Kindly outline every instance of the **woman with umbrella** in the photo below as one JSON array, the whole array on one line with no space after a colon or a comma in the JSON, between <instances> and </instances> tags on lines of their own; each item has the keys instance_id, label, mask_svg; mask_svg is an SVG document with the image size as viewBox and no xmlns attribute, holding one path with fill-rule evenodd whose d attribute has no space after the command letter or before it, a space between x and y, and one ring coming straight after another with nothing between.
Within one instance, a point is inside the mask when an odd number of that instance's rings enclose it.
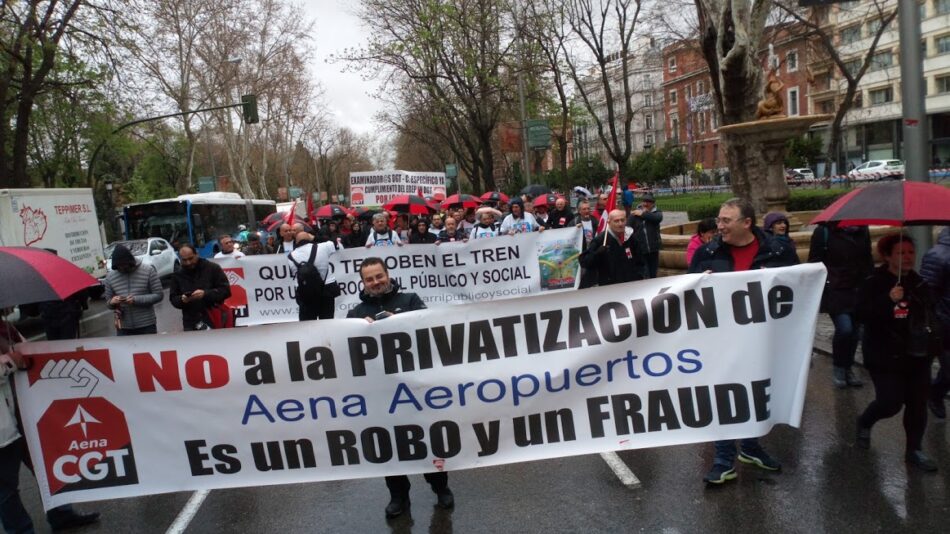
<instances>
[{"instance_id":1,"label":"woman with umbrella","mask_svg":"<svg viewBox=\"0 0 950 534\"><path fill-rule=\"evenodd\" d=\"M884 261L858 289L858 315L865 325L863 343L864 362L874 384L875 398L857 420L856 446L866 449L870 447L871 429L877 421L894 416L904 408L903 421L906 439L905 458L907 463L926 471L937 471L937 465L922 449L922 441L927 419L927 403L929 396L931 365L941 348L939 324L936 319L935 304L929 287L913 269L915 258L914 242L901 234L884 236L877 244L878 252Z\"/></svg>"}]
</instances>

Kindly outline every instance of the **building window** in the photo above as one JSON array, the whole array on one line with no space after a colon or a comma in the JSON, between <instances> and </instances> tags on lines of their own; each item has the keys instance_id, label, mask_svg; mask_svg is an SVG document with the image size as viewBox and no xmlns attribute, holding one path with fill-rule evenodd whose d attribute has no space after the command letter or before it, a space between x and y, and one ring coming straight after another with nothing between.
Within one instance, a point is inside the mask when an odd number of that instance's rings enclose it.
<instances>
[{"instance_id":1,"label":"building window","mask_svg":"<svg viewBox=\"0 0 950 534\"><path fill-rule=\"evenodd\" d=\"M844 66L845 70L853 76L857 74L862 64L862 60L858 59L853 60L845 61Z\"/></svg>"},{"instance_id":2,"label":"building window","mask_svg":"<svg viewBox=\"0 0 950 534\"><path fill-rule=\"evenodd\" d=\"M873 36L877 34L881 30L882 24L882 18L877 18L868 22L868 32L869 36Z\"/></svg>"},{"instance_id":3,"label":"building window","mask_svg":"<svg viewBox=\"0 0 950 534\"><path fill-rule=\"evenodd\" d=\"M644 144L645 148L647 147L651 147L655 144L654 136L652 133L648 133L647 135L646 133L644 140Z\"/></svg>"},{"instance_id":4,"label":"building window","mask_svg":"<svg viewBox=\"0 0 950 534\"><path fill-rule=\"evenodd\" d=\"M674 142L678 142L679 126L678 114L672 112L669 117L670 121L670 129L667 133L667 138L673 140Z\"/></svg>"},{"instance_id":5,"label":"building window","mask_svg":"<svg viewBox=\"0 0 950 534\"><path fill-rule=\"evenodd\" d=\"M892 87L887 87L869 91L869 97L872 105L879 105L893 102L893 91Z\"/></svg>"},{"instance_id":6,"label":"building window","mask_svg":"<svg viewBox=\"0 0 950 534\"><path fill-rule=\"evenodd\" d=\"M794 87L787 90L787 107L789 116L799 116L799 91L798 87Z\"/></svg>"},{"instance_id":7,"label":"building window","mask_svg":"<svg viewBox=\"0 0 950 534\"><path fill-rule=\"evenodd\" d=\"M945 14L950 13L950 0L935 0L935 8L936 14Z\"/></svg>"},{"instance_id":8,"label":"building window","mask_svg":"<svg viewBox=\"0 0 950 534\"><path fill-rule=\"evenodd\" d=\"M885 69L893 66L893 55L892 51L889 50L876 53L872 58L869 70L874 71Z\"/></svg>"},{"instance_id":9,"label":"building window","mask_svg":"<svg viewBox=\"0 0 950 534\"><path fill-rule=\"evenodd\" d=\"M697 82L697 95L702 95L706 93L704 80L703 82L701 80Z\"/></svg>"},{"instance_id":10,"label":"building window","mask_svg":"<svg viewBox=\"0 0 950 534\"><path fill-rule=\"evenodd\" d=\"M671 105L675 105L678 103L677 100L677 91L675 90L670 90L669 95L669 102Z\"/></svg>"},{"instance_id":11,"label":"building window","mask_svg":"<svg viewBox=\"0 0 950 534\"><path fill-rule=\"evenodd\" d=\"M720 124L719 116L717 111L713 110L711 115L712 123L712 127L714 130L719 128Z\"/></svg>"},{"instance_id":12,"label":"building window","mask_svg":"<svg viewBox=\"0 0 950 534\"><path fill-rule=\"evenodd\" d=\"M707 128L707 112L703 111L698 114L698 130L700 134L705 133Z\"/></svg>"},{"instance_id":13,"label":"building window","mask_svg":"<svg viewBox=\"0 0 950 534\"><path fill-rule=\"evenodd\" d=\"M950 93L950 75L945 76L938 76L936 79L936 88L938 94Z\"/></svg>"},{"instance_id":14,"label":"building window","mask_svg":"<svg viewBox=\"0 0 950 534\"><path fill-rule=\"evenodd\" d=\"M927 17L926 1L922 2L919 2L919 13L921 21L925 20Z\"/></svg>"},{"instance_id":15,"label":"building window","mask_svg":"<svg viewBox=\"0 0 950 534\"><path fill-rule=\"evenodd\" d=\"M654 113L648 113L644 115L645 130L654 130Z\"/></svg>"},{"instance_id":16,"label":"building window","mask_svg":"<svg viewBox=\"0 0 950 534\"><path fill-rule=\"evenodd\" d=\"M843 46L853 43L861 39L861 25L853 25L841 29L839 34L842 47Z\"/></svg>"},{"instance_id":17,"label":"building window","mask_svg":"<svg viewBox=\"0 0 950 534\"><path fill-rule=\"evenodd\" d=\"M677 71L677 67L676 58L671 56L668 60L668 72L672 73Z\"/></svg>"},{"instance_id":18,"label":"building window","mask_svg":"<svg viewBox=\"0 0 950 534\"><path fill-rule=\"evenodd\" d=\"M835 108L833 100L824 100L817 103L817 106L820 114L831 114L835 113Z\"/></svg>"},{"instance_id":19,"label":"building window","mask_svg":"<svg viewBox=\"0 0 950 534\"><path fill-rule=\"evenodd\" d=\"M644 95L644 106L647 107L653 106L653 95L650 93L648 93Z\"/></svg>"},{"instance_id":20,"label":"building window","mask_svg":"<svg viewBox=\"0 0 950 534\"><path fill-rule=\"evenodd\" d=\"M936 37L935 41L937 52L937 54L945 54L950 53L950 35L944 35L946 36Z\"/></svg>"},{"instance_id":21,"label":"building window","mask_svg":"<svg viewBox=\"0 0 950 534\"><path fill-rule=\"evenodd\" d=\"M787 72L794 72L798 70L798 60L797 51L791 51L786 54L786 64Z\"/></svg>"},{"instance_id":22,"label":"building window","mask_svg":"<svg viewBox=\"0 0 950 534\"><path fill-rule=\"evenodd\" d=\"M685 88L685 97L687 105L689 105L689 101L692 97L692 86L690 85L686 85Z\"/></svg>"}]
</instances>

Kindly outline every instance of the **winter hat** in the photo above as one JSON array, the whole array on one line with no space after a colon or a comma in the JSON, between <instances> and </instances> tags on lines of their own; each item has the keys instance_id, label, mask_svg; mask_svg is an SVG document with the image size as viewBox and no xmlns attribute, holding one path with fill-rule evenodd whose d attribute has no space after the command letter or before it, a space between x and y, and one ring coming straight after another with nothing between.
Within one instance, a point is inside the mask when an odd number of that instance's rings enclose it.
<instances>
[{"instance_id":1,"label":"winter hat","mask_svg":"<svg viewBox=\"0 0 950 534\"><path fill-rule=\"evenodd\" d=\"M124 266L135 266L136 262L135 258L128 248L120 244L115 247L111 257L112 265L113 269Z\"/></svg>"},{"instance_id":2,"label":"winter hat","mask_svg":"<svg viewBox=\"0 0 950 534\"><path fill-rule=\"evenodd\" d=\"M789 225L789 221L786 214L782 212L770 212L764 217L763 224L763 230L771 230L772 226L777 222L784 221L786 225Z\"/></svg>"},{"instance_id":3,"label":"winter hat","mask_svg":"<svg viewBox=\"0 0 950 534\"><path fill-rule=\"evenodd\" d=\"M512 207L515 205L519 205L524 211L524 200L520 198L516 197L517 198L512 198L509 203L509 206Z\"/></svg>"},{"instance_id":4,"label":"winter hat","mask_svg":"<svg viewBox=\"0 0 950 534\"><path fill-rule=\"evenodd\" d=\"M655 198L653 194L649 192L645 193L641 196L641 201L646 202L654 202L655 204Z\"/></svg>"}]
</instances>

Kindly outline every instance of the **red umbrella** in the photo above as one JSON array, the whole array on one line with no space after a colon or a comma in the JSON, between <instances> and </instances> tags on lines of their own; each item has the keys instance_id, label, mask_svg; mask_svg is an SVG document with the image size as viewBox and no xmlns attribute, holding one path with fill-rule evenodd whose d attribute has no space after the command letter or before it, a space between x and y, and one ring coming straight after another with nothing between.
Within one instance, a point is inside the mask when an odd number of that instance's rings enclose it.
<instances>
[{"instance_id":1,"label":"red umbrella","mask_svg":"<svg viewBox=\"0 0 950 534\"><path fill-rule=\"evenodd\" d=\"M0 273L3 273L3 284L0 284L0 307L4 308L16 305L48 301L62 300L83 289L98 284L97 280L83 270L66 260L44 249L28 247L0 247Z\"/></svg>"},{"instance_id":2,"label":"red umbrella","mask_svg":"<svg viewBox=\"0 0 950 534\"><path fill-rule=\"evenodd\" d=\"M347 212L344 207L334 204L327 204L317 209L314 216L319 219L342 218L346 216Z\"/></svg>"},{"instance_id":3,"label":"red umbrella","mask_svg":"<svg viewBox=\"0 0 950 534\"><path fill-rule=\"evenodd\" d=\"M424 198L417 195L401 195L394 198L389 202L383 206L384 210L388 211L418 215L430 215L438 210L430 205Z\"/></svg>"},{"instance_id":4,"label":"red umbrella","mask_svg":"<svg viewBox=\"0 0 950 534\"><path fill-rule=\"evenodd\" d=\"M481 195L480 199L485 202L499 202L508 203L510 200L508 196L503 193L495 191L487 192Z\"/></svg>"},{"instance_id":5,"label":"red umbrella","mask_svg":"<svg viewBox=\"0 0 950 534\"><path fill-rule=\"evenodd\" d=\"M549 194L544 194L536 198L533 202L533 206L537 207L538 206L553 207L558 199L564 198L560 195L552 193L547 193Z\"/></svg>"},{"instance_id":6,"label":"red umbrella","mask_svg":"<svg viewBox=\"0 0 950 534\"><path fill-rule=\"evenodd\" d=\"M451 207L474 208L479 206L482 202L479 198L472 195L464 194L456 194L448 197L441 203L441 207L444 209Z\"/></svg>"},{"instance_id":7,"label":"red umbrella","mask_svg":"<svg viewBox=\"0 0 950 534\"><path fill-rule=\"evenodd\" d=\"M441 192L437 192L432 195L432 199L440 202L446 198L445 194Z\"/></svg>"},{"instance_id":8,"label":"red umbrella","mask_svg":"<svg viewBox=\"0 0 950 534\"><path fill-rule=\"evenodd\" d=\"M950 188L940 185L921 182L899 181L872 185L855 190L843 196L820 213L810 224L837 222L847 225L887 225L894 226L946 224L950 221Z\"/></svg>"}]
</instances>

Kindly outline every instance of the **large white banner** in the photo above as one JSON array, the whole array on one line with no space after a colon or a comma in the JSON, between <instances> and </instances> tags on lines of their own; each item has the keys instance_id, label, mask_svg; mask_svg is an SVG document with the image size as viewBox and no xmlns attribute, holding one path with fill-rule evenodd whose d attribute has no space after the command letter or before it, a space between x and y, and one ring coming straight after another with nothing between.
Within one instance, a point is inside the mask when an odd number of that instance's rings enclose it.
<instances>
[{"instance_id":1,"label":"large white banner","mask_svg":"<svg viewBox=\"0 0 950 534\"><path fill-rule=\"evenodd\" d=\"M397 196L404 195L416 195L421 190L424 196L431 196L437 194L446 195L446 181L444 172L412 172L397 170L384 171L350 172L350 204L355 207L366 206L382 206Z\"/></svg>"},{"instance_id":2,"label":"large white banner","mask_svg":"<svg viewBox=\"0 0 950 534\"><path fill-rule=\"evenodd\" d=\"M521 297L548 291L576 288L579 283L579 256L581 249L581 229L568 228L478 240L428 245L342 249L332 256L331 267L342 294L336 299L336 317L345 317L348 310L359 304L359 293L363 288L358 269L365 257L375 256L383 258L393 279L405 290L417 293L428 307ZM236 310L238 326L298 321L298 307L294 299L296 270L284 255L265 255L215 260L223 267L231 284L232 296L226 303Z\"/></svg>"},{"instance_id":3,"label":"large white banner","mask_svg":"<svg viewBox=\"0 0 950 534\"><path fill-rule=\"evenodd\" d=\"M800 425L814 329L825 273L821 263L729 274L689 275L457 307L410 312L372 323L357 319L263 326L222 331L81 340L24 344L35 365L16 377L23 421L45 506L164 492L318 481L462 469L565 456L765 435L776 424Z\"/></svg>"}]
</instances>

